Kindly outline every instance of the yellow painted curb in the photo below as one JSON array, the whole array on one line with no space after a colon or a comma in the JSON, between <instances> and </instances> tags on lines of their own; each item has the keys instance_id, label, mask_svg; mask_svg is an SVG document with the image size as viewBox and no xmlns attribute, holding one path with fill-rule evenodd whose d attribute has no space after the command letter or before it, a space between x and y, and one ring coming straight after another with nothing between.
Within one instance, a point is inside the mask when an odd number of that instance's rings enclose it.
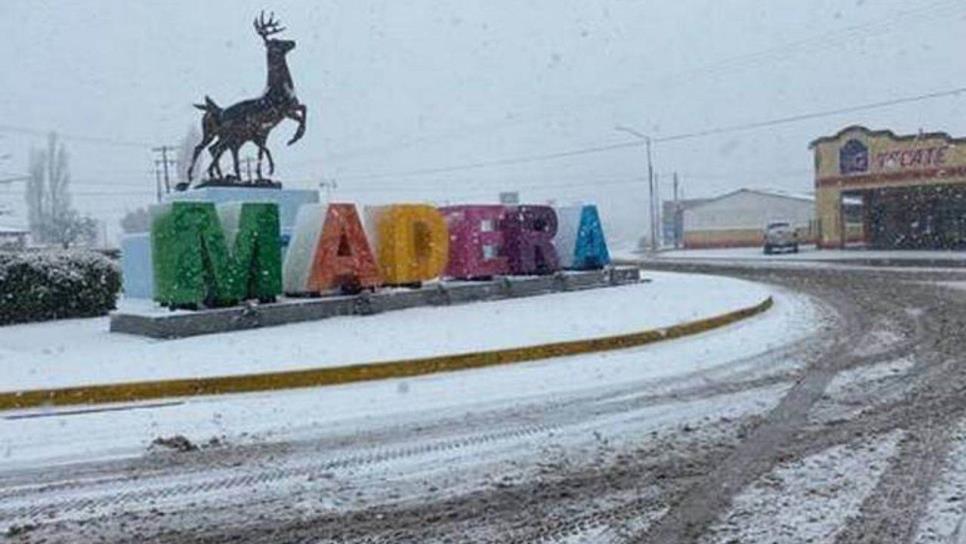
<instances>
[{"instance_id":1,"label":"yellow painted curb","mask_svg":"<svg viewBox=\"0 0 966 544\"><path fill-rule=\"evenodd\" d=\"M773 298L769 297L759 304L717 316L672 326L662 329L590 339L567 341L524 347L345 366L241 375L94 385L0 393L0 410L71 405L129 402L164 398L239 393L334 385L363 381L405 377L530 361L549 358L628 348L699 333L730 324L765 311L773 305Z\"/></svg>"}]
</instances>

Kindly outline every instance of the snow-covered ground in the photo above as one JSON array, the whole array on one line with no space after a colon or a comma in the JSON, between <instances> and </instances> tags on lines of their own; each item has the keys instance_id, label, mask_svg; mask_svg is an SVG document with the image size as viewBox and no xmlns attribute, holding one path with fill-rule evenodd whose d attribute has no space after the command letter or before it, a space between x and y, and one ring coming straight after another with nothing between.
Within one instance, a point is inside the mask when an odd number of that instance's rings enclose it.
<instances>
[{"instance_id":1,"label":"snow-covered ground","mask_svg":"<svg viewBox=\"0 0 966 544\"><path fill-rule=\"evenodd\" d=\"M954 428L951 449L947 455L944 469L932 489L926 512L919 525L918 533L914 541L917 544L958 544L966 540L966 421L960 421Z\"/></svg>"},{"instance_id":2,"label":"snow-covered ground","mask_svg":"<svg viewBox=\"0 0 966 544\"><path fill-rule=\"evenodd\" d=\"M872 490L895 453L902 433L895 432L878 440L834 447L801 460L783 464L751 485L735 498L731 511L714 525L701 541L707 544L741 542L834 542L835 536L850 516L858 514L862 501Z\"/></svg>"},{"instance_id":3,"label":"snow-covered ground","mask_svg":"<svg viewBox=\"0 0 966 544\"><path fill-rule=\"evenodd\" d=\"M279 502L283 511L275 514L289 517L300 502L319 504L328 511L357 509L367 504L404 502L422 497L428 482L446 482L445 489L432 494L454 496L485 488L541 478L550 469L583 456L612 456L619 450L657 441L657 436L673 433L686 424L696 441L717 439L726 434L711 423L721 418L734 419L763 414L774 407L787 389L787 383L770 387L704 399L673 401L643 406L635 410L575 424L545 421L523 426L494 424L494 428L481 435L471 433L433 440L415 436L388 447L370 443L360 447L317 449L295 458L280 455L284 460L271 463L271 477L260 478L257 468L224 464L201 472L189 471L179 474L119 480L95 480L82 488L61 490L56 499L63 504L87 503L84 508L64 508L60 518L82 519L123 507L126 512L190 506L191 511L225 508L255 492L263 502ZM31 506L30 495L4 501L0 508L0 532L11 519L4 519L8 511ZM345 428L331 424L312 430L317 441L321 433L328 444ZM119 496L123 497L100 513L92 502ZM591 526L591 533L607 532L610 526ZM192 489L192 493L171 493L171 487ZM581 542L603 541L585 533ZM427 422L435 414L414 415ZM306 478L315 473L325 473L324 477ZM464 535L465 541L477 541L471 535ZM360 421L361 427L373 422Z\"/></svg>"},{"instance_id":4,"label":"snow-covered ground","mask_svg":"<svg viewBox=\"0 0 966 544\"><path fill-rule=\"evenodd\" d=\"M707 333L632 349L450 373L311 389L186 399L167 406L110 412L94 412L68 416L16 419L24 414L7 413L0 416L0 466L40 465L82 459L120 457L141 454L153 438L181 433L198 443L219 435L234 443L257 438L294 437L324 429L350 432L367 427L369 418L426 418L428 414L458 415L481 405L510 402L524 406L530 399L546 399L616 386L636 388L638 383L658 383L663 379L691 375L702 383L710 383L729 373L777 372L801 363L792 358L769 364L767 369L751 369L747 358L785 345L815 332L823 322L824 312L806 297L771 288L722 280L718 287L732 294L732 302L743 304L773 293L776 305L764 314ZM658 325L662 321L648 316L645 292L671 306L673 298L701 301L712 298L710 288L717 280L692 276L674 277L656 273L654 283L613 290L612 306L621 301L631 306L575 316L573 325L564 329L568 336L589 332L576 323L587 321L599 323L591 332L600 333ZM628 323L607 325L621 310L639 318L623 317ZM142 364L164 365L164 360L150 361L137 354L129 359ZM662 282L679 283L679 289L661 290ZM667 307L650 312L669 319ZM334 340L326 334L316 341L321 345ZM157 353L161 358L168 343L161 343ZM467 327L452 327L453 335ZM42 416L44 409L27 413ZM690 296L682 291L690 283ZM710 307L694 301L700 309ZM559 330L560 312L555 312Z\"/></svg>"},{"instance_id":5,"label":"snow-covered ground","mask_svg":"<svg viewBox=\"0 0 966 544\"><path fill-rule=\"evenodd\" d=\"M441 307L411 309L371 316L351 316L284 326L175 340L159 340L108 332L108 318L80 319L0 327L0 391L5 391L156 379L226 375L351 364L504 348L657 329L758 304L775 291L770 287L729 278L697 275L648 272L649 283L510 300ZM780 307L774 320L775 334L788 324Z\"/></svg>"}]
</instances>

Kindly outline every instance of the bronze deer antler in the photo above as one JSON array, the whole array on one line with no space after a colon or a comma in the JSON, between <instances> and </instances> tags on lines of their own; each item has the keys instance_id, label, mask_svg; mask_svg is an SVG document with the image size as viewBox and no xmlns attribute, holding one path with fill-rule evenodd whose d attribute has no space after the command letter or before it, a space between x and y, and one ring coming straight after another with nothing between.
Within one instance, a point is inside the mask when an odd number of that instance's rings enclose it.
<instances>
[{"instance_id":1,"label":"bronze deer antler","mask_svg":"<svg viewBox=\"0 0 966 544\"><path fill-rule=\"evenodd\" d=\"M265 21L265 15L264 10L260 12L260 16L253 21L253 25L257 34L261 36L266 41L268 40L268 36L279 33L285 30L285 28L280 26L280 21L276 20L273 12L270 13L268 21Z\"/></svg>"}]
</instances>

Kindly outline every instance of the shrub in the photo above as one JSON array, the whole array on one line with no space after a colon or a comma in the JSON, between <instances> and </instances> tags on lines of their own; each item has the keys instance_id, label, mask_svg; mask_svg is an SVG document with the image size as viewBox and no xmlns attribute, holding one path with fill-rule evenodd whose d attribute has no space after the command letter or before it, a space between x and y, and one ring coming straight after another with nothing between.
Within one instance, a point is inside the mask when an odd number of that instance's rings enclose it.
<instances>
[{"instance_id":1,"label":"shrub","mask_svg":"<svg viewBox=\"0 0 966 544\"><path fill-rule=\"evenodd\" d=\"M76 317L87 317L105 315L114 307L121 284L120 268L107 257L93 252L83 251L65 251L61 252L0 252L0 325L25 322Z\"/></svg>"}]
</instances>

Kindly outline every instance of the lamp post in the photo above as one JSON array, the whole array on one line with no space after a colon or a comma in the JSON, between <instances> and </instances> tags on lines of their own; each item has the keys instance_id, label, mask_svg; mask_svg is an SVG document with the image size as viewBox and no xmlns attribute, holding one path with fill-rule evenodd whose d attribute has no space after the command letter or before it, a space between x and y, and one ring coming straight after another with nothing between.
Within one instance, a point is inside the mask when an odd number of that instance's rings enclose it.
<instances>
[{"instance_id":1,"label":"lamp post","mask_svg":"<svg viewBox=\"0 0 966 544\"><path fill-rule=\"evenodd\" d=\"M320 189L324 194L326 204L330 203L332 194L338 187L338 182L334 179L325 178L318 184Z\"/></svg>"},{"instance_id":2,"label":"lamp post","mask_svg":"<svg viewBox=\"0 0 966 544\"><path fill-rule=\"evenodd\" d=\"M30 179L31 176L23 175L21 176L16 176L0 179L0 184L11 184L15 182L26 181Z\"/></svg>"},{"instance_id":3,"label":"lamp post","mask_svg":"<svg viewBox=\"0 0 966 544\"><path fill-rule=\"evenodd\" d=\"M626 126L618 125L615 130L628 133L644 141L646 146L647 174L649 194L648 198L649 202L650 232L650 245L649 249L652 253L657 251L657 204L655 201L655 184L653 167L652 162L652 140L650 136L642 133Z\"/></svg>"}]
</instances>

